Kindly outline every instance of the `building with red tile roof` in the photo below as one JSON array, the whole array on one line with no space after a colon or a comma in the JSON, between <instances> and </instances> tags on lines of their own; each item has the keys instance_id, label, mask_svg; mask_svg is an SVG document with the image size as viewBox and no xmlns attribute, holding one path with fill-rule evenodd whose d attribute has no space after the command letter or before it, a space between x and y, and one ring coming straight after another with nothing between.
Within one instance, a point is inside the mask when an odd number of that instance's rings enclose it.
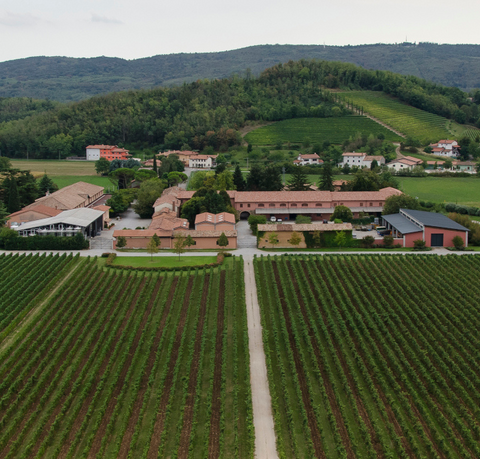
<instances>
[{"instance_id":1,"label":"building with red tile roof","mask_svg":"<svg viewBox=\"0 0 480 459\"><path fill-rule=\"evenodd\" d=\"M359 168L363 168L365 167L370 168L373 161L376 161L378 165L385 164L385 160L383 156L372 156L362 152L347 152L342 154L343 161L337 165L340 167L343 167L347 165L351 167L355 166Z\"/></svg>"},{"instance_id":2,"label":"building with red tile roof","mask_svg":"<svg viewBox=\"0 0 480 459\"><path fill-rule=\"evenodd\" d=\"M14 226L18 226L24 223L44 219L49 217L53 217L61 213L61 210L52 208L47 206L40 203L33 203L33 204L18 211L9 215L8 217L7 226L9 227Z\"/></svg>"},{"instance_id":3,"label":"building with red tile roof","mask_svg":"<svg viewBox=\"0 0 480 459\"><path fill-rule=\"evenodd\" d=\"M455 157L460 156L460 147L457 141L453 140L447 140L443 139L445 140L441 140L434 144L429 145L432 149L432 153L438 156Z\"/></svg>"},{"instance_id":4,"label":"building with red tile roof","mask_svg":"<svg viewBox=\"0 0 480 459\"><path fill-rule=\"evenodd\" d=\"M205 230L210 231L220 230L221 231L227 230L227 231L235 229L235 225L236 223L234 215L230 213L224 212L217 214L206 212L196 215L195 224L195 229L205 231Z\"/></svg>"},{"instance_id":5,"label":"building with red tile roof","mask_svg":"<svg viewBox=\"0 0 480 459\"><path fill-rule=\"evenodd\" d=\"M96 161L102 158L112 161L116 159L123 160L128 160L131 156L128 150L119 147L115 145L90 145L86 147L86 159L89 161Z\"/></svg>"},{"instance_id":6,"label":"building with red tile roof","mask_svg":"<svg viewBox=\"0 0 480 459\"><path fill-rule=\"evenodd\" d=\"M292 161L297 165L319 165L323 164L323 160L321 160L318 154L314 153L312 154L299 154L299 155L296 160Z\"/></svg>"}]
</instances>

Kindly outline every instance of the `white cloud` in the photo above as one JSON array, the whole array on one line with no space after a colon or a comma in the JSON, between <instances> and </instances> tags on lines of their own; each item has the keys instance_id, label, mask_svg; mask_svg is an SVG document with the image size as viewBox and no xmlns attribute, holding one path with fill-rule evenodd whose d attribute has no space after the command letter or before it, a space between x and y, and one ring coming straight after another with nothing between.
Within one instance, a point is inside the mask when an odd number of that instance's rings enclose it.
<instances>
[{"instance_id":1,"label":"white cloud","mask_svg":"<svg viewBox=\"0 0 480 459\"><path fill-rule=\"evenodd\" d=\"M14 13L9 11L5 11L0 13L0 24L3 25L13 27L24 27L26 26L30 27L35 25L42 21L40 18L29 13Z\"/></svg>"},{"instance_id":2,"label":"white cloud","mask_svg":"<svg viewBox=\"0 0 480 459\"><path fill-rule=\"evenodd\" d=\"M109 24L123 24L123 22L119 20L98 15L99 14L92 13L92 17L91 18L92 22L106 23Z\"/></svg>"}]
</instances>

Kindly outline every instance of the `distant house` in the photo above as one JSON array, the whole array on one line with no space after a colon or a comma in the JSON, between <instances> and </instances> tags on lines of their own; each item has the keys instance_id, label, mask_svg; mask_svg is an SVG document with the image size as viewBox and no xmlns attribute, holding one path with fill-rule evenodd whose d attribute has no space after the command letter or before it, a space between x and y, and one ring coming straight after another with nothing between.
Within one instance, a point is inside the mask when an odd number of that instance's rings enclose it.
<instances>
[{"instance_id":1,"label":"distant house","mask_svg":"<svg viewBox=\"0 0 480 459\"><path fill-rule=\"evenodd\" d=\"M302 166L307 165L318 165L323 164L323 160L321 160L318 154L314 153L312 154L303 154L305 155L299 154L299 155L296 160L293 161L294 164Z\"/></svg>"},{"instance_id":2,"label":"distant house","mask_svg":"<svg viewBox=\"0 0 480 459\"><path fill-rule=\"evenodd\" d=\"M417 166L419 166L423 164L423 160L409 156L405 156L405 157L400 158L393 161L387 164L388 167L394 169L395 171L410 170Z\"/></svg>"},{"instance_id":3,"label":"distant house","mask_svg":"<svg viewBox=\"0 0 480 459\"><path fill-rule=\"evenodd\" d=\"M387 228L392 230L392 235L395 239L399 239L403 240L403 247L414 247L414 241L420 239L425 241L427 247L450 247L454 245L452 241L455 236L460 236L464 242L466 248L468 244L468 229L459 224L442 214L406 209L400 209L399 214L393 214L382 216L383 223Z\"/></svg>"},{"instance_id":4,"label":"distant house","mask_svg":"<svg viewBox=\"0 0 480 459\"><path fill-rule=\"evenodd\" d=\"M218 231L231 230L235 230L235 216L230 213L224 212L217 214L207 212L196 215L195 224L195 229L205 231L205 230Z\"/></svg>"},{"instance_id":5,"label":"distant house","mask_svg":"<svg viewBox=\"0 0 480 459\"><path fill-rule=\"evenodd\" d=\"M452 140L441 140L437 143L429 145L432 149L432 154L437 156L456 157L460 157L460 147L457 142L458 141Z\"/></svg>"},{"instance_id":6,"label":"distant house","mask_svg":"<svg viewBox=\"0 0 480 459\"><path fill-rule=\"evenodd\" d=\"M128 160L131 156L128 150L121 148L117 146L105 145L90 145L86 147L86 159L89 161L96 161L102 158L112 161L116 159L123 160Z\"/></svg>"},{"instance_id":7,"label":"distant house","mask_svg":"<svg viewBox=\"0 0 480 459\"><path fill-rule=\"evenodd\" d=\"M427 161L427 165L426 172L432 173L445 171L452 172L463 172L472 174L476 174L476 163L472 161L452 161L452 165L449 169L444 167L445 161Z\"/></svg>"},{"instance_id":8,"label":"distant house","mask_svg":"<svg viewBox=\"0 0 480 459\"><path fill-rule=\"evenodd\" d=\"M189 159L188 164L190 168L211 168L216 167L216 159L218 155L198 155L191 158Z\"/></svg>"},{"instance_id":9,"label":"distant house","mask_svg":"<svg viewBox=\"0 0 480 459\"><path fill-rule=\"evenodd\" d=\"M194 151L178 150L171 150L166 152L162 152L157 155L157 157L167 157L173 154L178 156L179 160L187 167L189 166L189 160L198 157L199 153ZM153 164L153 159L152 162Z\"/></svg>"},{"instance_id":10,"label":"distant house","mask_svg":"<svg viewBox=\"0 0 480 459\"><path fill-rule=\"evenodd\" d=\"M341 167L348 165L351 167L355 166L359 168L365 168L363 167L371 168L371 163L375 160L379 166L385 164L385 158L382 156L372 156L365 153L347 152L342 155L343 161L337 165Z\"/></svg>"}]
</instances>

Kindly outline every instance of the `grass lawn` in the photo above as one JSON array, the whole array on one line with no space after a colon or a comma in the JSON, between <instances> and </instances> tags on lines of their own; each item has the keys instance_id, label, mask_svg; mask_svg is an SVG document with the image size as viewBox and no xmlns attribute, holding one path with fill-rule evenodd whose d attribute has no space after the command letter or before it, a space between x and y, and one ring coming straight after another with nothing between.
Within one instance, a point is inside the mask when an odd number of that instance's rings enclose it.
<instances>
[{"instance_id":1,"label":"grass lawn","mask_svg":"<svg viewBox=\"0 0 480 459\"><path fill-rule=\"evenodd\" d=\"M207 264L216 262L216 256L180 256L180 261L178 256L166 257L158 257L154 255L153 257L153 261L151 261L151 257L116 257L113 264L116 265L120 265L136 267L172 267L195 266Z\"/></svg>"},{"instance_id":2,"label":"grass lawn","mask_svg":"<svg viewBox=\"0 0 480 459\"><path fill-rule=\"evenodd\" d=\"M480 223L480 216L470 216L470 219L472 220L479 221Z\"/></svg>"},{"instance_id":3,"label":"grass lawn","mask_svg":"<svg viewBox=\"0 0 480 459\"><path fill-rule=\"evenodd\" d=\"M413 248L396 248L392 249L376 248L369 249L363 248L338 248L328 248L294 249L285 249L279 248L275 249L271 248L263 248L258 250L269 252L409 252L413 251Z\"/></svg>"},{"instance_id":4,"label":"grass lawn","mask_svg":"<svg viewBox=\"0 0 480 459\"><path fill-rule=\"evenodd\" d=\"M480 207L480 179L476 177L459 178L441 177L396 177L400 183L402 191L421 200L444 203L452 202L470 206Z\"/></svg>"},{"instance_id":5,"label":"grass lawn","mask_svg":"<svg viewBox=\"0 0 480 459\"><path fill-rule=\"evenodd\" d=\"M50 176L96 176L95 167L95 161L89 161L43 160L18 160L12 159L11 162L13 167L18 169L29 170L35 175L41 174L42 176L45 172Z\"/></svg>"}]
</instances>

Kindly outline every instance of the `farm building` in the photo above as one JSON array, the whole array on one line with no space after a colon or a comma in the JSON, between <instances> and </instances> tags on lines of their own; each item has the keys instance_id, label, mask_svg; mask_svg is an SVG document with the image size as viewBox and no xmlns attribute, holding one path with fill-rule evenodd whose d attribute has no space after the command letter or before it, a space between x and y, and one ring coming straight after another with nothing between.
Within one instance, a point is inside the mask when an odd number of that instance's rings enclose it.
<instances>
[{"instance_id":1,"label":"farm building","mask_svg":"<svg viewBox=\"0 0 480 459\"><path fill-rule=\"evenodd\" d=\"M166 157L173 154L178 156L179 160L187 167L189 166L189 160L198 157L199 153L194 151L186 151L172 150L170 151L165 152L157 154L157 157ZM152 162L152 167L153 165L153 160L151 160Z\"/></svg>"},{"instance_id":2,"label":"farm building","mask_svg":"<svg viewBox=\"0 0 480 459\"><path fill-rule=\"evenodd\" d=\"M224 212L217 214L207 212L203 212L205 213L198 214L195 219L195 229L198 230L209 231L207 230L216 231L226 231L235 230L235 216L230 213Z\"/></svg>"},{"instance_id":3,"label":"farm building","mask_svg":"<svg viewBox=\"0 0 480 459\"><path fill-rule=\"evenodd\" d=\"M258 224L258 235L257 242L258 248L272 248L273 244L271 243L270 238L273 233L277 235L277 243L274 248L308 248L314 245L313 239L316 232L319 239L317 246L332 246L332 241L338 232L342 231L346 233L347 239L351 239L353 227L350 223L344 223L340 224L330 223L326 224L320 223L313 223L311 224ZM290 240L295 232L301 240L298 245L291 244Z\"/></svg>"},{"instance_id":4,"label":"farm building","mask_svg":"<svg viewBox=\"0 0 480 459\"><path fill-rule=\"evenodd\" d=\"M408 170L412 170L414 167L419 166L423 164L423 160L409 156L405 156L403 157L395 160L387 164L388 167L393 169L396 171Z\"/></svg>"},{"instance_id":5,"label":"farm building","mask_svg":"<svg viewBox=\"0 0 480 459\"><path fill-rule=\"evenodd\" d=\"M24 223L30 222L55 216L62 212L61 210L51 208L39 203L34 203L29 206L9 215L8 217L7 226L12 227L18 226Z\"/></svg>"},{"instance_id":6,"label":"farm building","mask_svg":"<svg viewBox=\"0 0 480 459\"><path fill-rule=\"evenodd\" d=\"M147 230L116 230L113 235L114 239L114 250L119 237L125 237L126 241L126 248L146 248L151 238L155 233L160 239L161 243L160 248L165 249L172 249L174 246L174 239L177 234L181 234L185 236L191 236L195 244L189 248L200 249L219 249L218 240L223 232L227 237L229 244L224 248L233 249L237 248L237 230L221 231L179 230L155 229Z\"/></svg>"},{"instance_id":7,"label":"farm building","mask_svg":"<svg viewBox=\"0 0 480 459\"><path fill-rule=\"evenodd\" d=\"M452 241L455 236L459 236L464 240L465 248L468 244L468 229L450 219L444 215L436 213L405 209L400 209L400 213L383 216L383 224L392 231L392 236L396 239L403 240L403 247L414 247L414 241L420 239L425 241L427 247L450 247L454 245Z\"/></svg>"},{"instance_id":8,"label":"farm building","mask_svg":"<svg viewBox=\"0 0 480 459\"><path fill-rule=\"evenodd\" d=\"M49 235L60 236L73 236L80 231L85 237L95 237L103 228L103 211L85 208L77 209L64 211L53 217L45 218L37 221L29 222L14 228L18 232L20 236Z\"/></svg>"},{"instance_id":9,"label":"farm building","mask_svg":"<svg viewBox=\"0 0 480 459\"><path fill-rule=\"evenodd\" d=\"M304 166L302 165L319 165L323 164L324 161L320 159L319 155L315 153L311 154L299 154L299 155L296 160L292 162L296 165Z\"/></svg>"},{"instance_id":10,"label":"farm building","mask_svg":"<svg viewBox=\"0 0 480 459\"><path fill-rule=\"evenodd\" d=\"M339 168L347 165L351 167L355 166L359 168L363 168L365 167L370 168L373 161L375 160L379 166L380 165L385 164L385 158L382 156L370 156L365 153L350 152L342 153L343 161L339 164Z\"/></svg>"},{"instance_id":11,"label":"farm building","mask_svg":"<svg viewBox=\"0 0 480 459\"><path fill-rule=\"evenodd\" d=\"M341 205L348 207L352 210L354 217L358 217L360 213L374 214L380 216L386 199L391 196L402 194L399 190L389 187L377 191L361 192L337 191L287 191L265 192L247 192L227 191L231 199L231 204L239 213L241 219L247 219L251 214L264 215L269 219L273 217L284 220L295 220L298 214L308 216L315 220L329 219L333 213L336 206ZM175 194L182 204L189 200L195 192L178 190Z\"/></svg>"},{"instance_id":12,"label":"farm building","mask_svg":"<svg viewBox=\"0 0 480 459\"><path fill-rule=\"evenodd\" d=\"M102 158L112 161L116 159L122 160L126 160L130 158L129 151L125 149L119 147L115 145L114 146L108 145L90 145L86 147L86 157L87 161L96 161Z\"/></svg>"},{"instance_id":13,"label":"farm building","mask_svg":"<svg viewBox=\"0 0 480 459\"><path fill-rule=\"evenodd\" d=\"M191 168L212 168L216 167L216 159L218 155L198 155L191 157L188 161L188 166Z\"/></svg>"},{"instance_id":14,"label":"farm building","mask_svg":"<svg viewBox=\"0 0 480 459\"><path fill-rule=\"evenodd\" d=\"M439 156L456 157L460 156L460 147L457 142L458 141L452 140L440 140L439 142L431 145L433 154Z\"/></svg>"}]
</instances>

